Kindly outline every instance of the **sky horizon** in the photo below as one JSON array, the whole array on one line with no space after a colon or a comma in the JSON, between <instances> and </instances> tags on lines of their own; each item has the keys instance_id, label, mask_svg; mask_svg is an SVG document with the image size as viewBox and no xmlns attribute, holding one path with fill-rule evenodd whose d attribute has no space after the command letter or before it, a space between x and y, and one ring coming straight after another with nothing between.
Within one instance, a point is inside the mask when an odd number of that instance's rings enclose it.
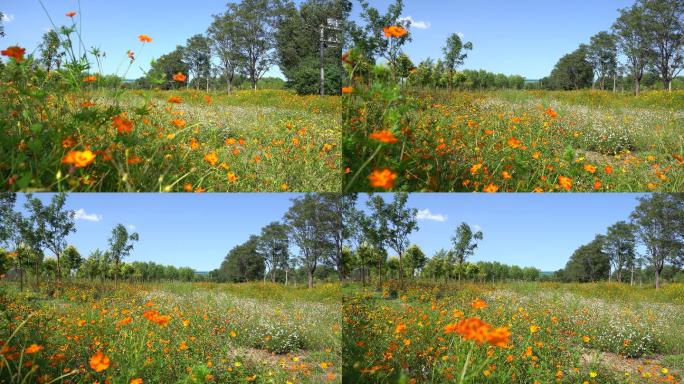
<instances>
[{"instance_id":1,"label":"sky horizon","mask_svg":"<svg viewBox=\"0 0 684 384\"><path fill-rule=\"evenodd\" d=\"M490 72L521 76L537 80L549 75L554 66L561 57L575 50L583 43L589 44L590 37L601 31L608 30L619 15L618 10L632 5L635 0L609 0L605 1L583 0L568 1L554 0L520 0L516 1L494 0L467 1L462 0L404 0L403 17L412 19L411 33L413 41L406 44L403 49L411 58L415 66L430 56L434 61L443 57L442 48L451 33L459 33L463 40L472 42L474 46L461 69L486 70ZM392 0L369 0L370 4L384 14ZM359 5L354 1L353 19L359 21Z\"/></svg>"},{"instance_id":2,"label":"sky horizon","mask_svg":"<svg viewBox=\"0 0 684 384\"><path fill-rule=\"evenodd\" d=\"M190 8L182 0L171 0L163 2L123 0L115 1L81 0L81 12L73 19L77 24L82 21L83 31L82 36L87 50L96 47L105 52L106 56L103 61L103 73L108 74L117 74L122 77L128 65L127 54L128 50L134 50L137 59L124 78L129 79L136 79L144 76L144 71L149 70L151 60L173 51L177 45L184 45L189 38L196 34L205 34L213 19L212 15L221 14L227 9L226 4L238 2L235 0L207 1L194 2ZM52 0L44 2L50 17L44 11L38 0L4 0L0 8L5 14L4 23L6 36L0 40L3 49L7 46L17 44L27 49L27 54L33 53L37 55L37 48L44 33L53 28L50 18L58 28L63 25L70 26L72 22L66 13L72 11L78 12L78 2L74 0ZM142 34L150 35L154 42L146 44L142 52L138 36ZM278 66L274 65L264 76L284 78ZM92 73L98 69L93 61Z\"/></svg>"},{"instance_id":3,"label":"sky horizon","mask_svg":"<svg viewBox=\"0 0 684 384\"><path fill-rule=\"evenodd\" d=\"M147 194L109 193L72 193L67 196L66 209L76 211L76 233L72 233L67 239L68 244L74 245L85 259L95 249L106 250L108 239L114 226L120 223L139 234L140 240L134 244L134 250L124 262L147 261L179 267L190 267L199 272L208 272L219 267L227 254L232 248L247 241L250 235L260 233L261 228L275 221L280 221L291 204L291 199L302 195L291 193L263 194L259 193L201 194L171 194L151 193ZM19 192L15 209L23 212L24 195ZM41 193L35 195L48 204L53 194ZM291 245L292 257L296 256L296 248ZM47 250L46 256L52 254Z\"/></svg>"},{"instance_id":4,"label":"sky horizon","mask_svg":"<svg viewBox=\"0 0 684 384\"><path fill-rule=\"evenodd\" d=\"M452 249L451 237L460 223L465 222L475 229L482 230L484 237L470 261L494 261L522 267L535 267L544 272L552 272L563 268L574 251L580 246L592 241L597 233L605 233L609 226L620 220L629 220L629 215L638 204L637 198L645 194L582 193L564 194L527 194L523 193L503 194L469 194L419 193L410 195L407 206L418 209L418 230L409 237L411 244L417 244L429 258L440 249ZM367 194L360 195L356 206L367 212ZM387 201L391 201L392 194L380 194ZM387 250L390 257L396 253L391 250Z\"/></svg>"}]
</instances>

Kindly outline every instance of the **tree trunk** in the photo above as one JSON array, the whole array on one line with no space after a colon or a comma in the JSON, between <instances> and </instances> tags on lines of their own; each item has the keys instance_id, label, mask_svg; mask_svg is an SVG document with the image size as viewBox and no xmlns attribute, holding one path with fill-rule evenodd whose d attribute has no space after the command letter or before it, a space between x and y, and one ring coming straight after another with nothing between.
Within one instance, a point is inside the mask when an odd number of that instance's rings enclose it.
<instances>
[{"instance_id":1,"label":"tree trunk","mask_svg":"<svg viewBox=\"0 0 684 384\"><path fill-rule=\"evenodd\" d=\"M404 288L404 278L403 261L400 253L399 258L399 264L400 282L400 286L403 291Z\"/></svg>"},{"instance_id":2,"label":"tree trunk","mask_svg":"<svg viewBox=\"0 0 684 384\"><path fill-rule=\"evenodd\" d=\"M312 270L308 270L308 287L309 289L313 288L313 272Z\"/></svg>"},{"instance_id":3,"label":"tree trunk","mask_svg":"<svg viewBox=\"0 0 684 384\"><path fill-rule=\"evenodd\" d=\"M631 286L635 285L634 284L634 266L631 267L630 285Z\"/></svg>"},{"instance_id":4,"label":"tree trunk","mask_svg":"<svg viewBox=\"0 0 684 384\"><path fill-rule=\"evenodd\" d=\"M285 283L286 287L288 283L288 270L290 269L286 268L285 271Z\"/></svg>"},{"instance_id":5,"label":"tree trunk","mask_svg":"<svg viewBox=\"0 0 684 384\"><path fill-rule=\"evenodd\" d=\"M660 271L657 267L655 270L655 285L656 289L659 289L660 287Z\"/></svg>"},{"instance_id":6,"label":"tree trunk","mask_svg":"<svg viewBox=\"0 0 684 384\"><path fill-rule=\"evenodd\" d=\"M60 263L60 259L59 254L56 254L57 266L57 282L61 282L61 274Z\"/></svg>"},{"instance_id":7,"label":"tree trunk","mask_svg":"<svg viewBox=\"0 0 684 384\"><path fill-rule=\"evenodd\" d=\"M639 79L635 79L635 92L636 96L639 96L640 94L640 81Z\"/></svg>"}]
</instances>

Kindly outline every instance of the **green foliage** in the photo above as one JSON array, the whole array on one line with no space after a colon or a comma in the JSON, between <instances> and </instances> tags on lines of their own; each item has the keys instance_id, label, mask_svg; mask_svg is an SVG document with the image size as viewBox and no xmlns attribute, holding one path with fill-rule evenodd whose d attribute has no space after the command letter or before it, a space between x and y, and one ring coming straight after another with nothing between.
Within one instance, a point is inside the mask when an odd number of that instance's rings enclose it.
<instances>
[{"instance_id":1,"label":"green foliage","mask_svg":"<svg viewBox=\"0 0 684 384\"><path fill-rule=\"evenodd\" d=\"M604 252L605 242L605 236L599 234L593 241L585 245L580 246L572 255L567 263L565 268L562 272L562 279L566 281L593 282L608 279L610 271L610 260L609 255Z\"/></svg>"},{"instance_id":2,"label":"green foliage","mask_svg":"<svg viewBox=\"0 0 684 384\"><path fill-rule=\"evenodd\" d=\"M257 249L258 241L258 236L252 235L248 241L231 249L225 258L217 272L217 279L221 282L244 282L264 279L265 267L263 256L259 254Z\"/></svg>"},{"instance_id":3,"label":"green foliage","mask_svg":"<svg viewBox=\"0 0 684 384\"><path fill-rule=\"evenodd\" d=\"M588 49L587 45L581 45L577 50L562 57L555 66L549 78L550 84L553 89L576 90L589 87L592 85L594 77L594 69L591 64L587 59Z\"/></svg>"},{"instance_id":4,"label":"green foliage","mask_svg":"<svg viewBox=\"0 0 684 384\"><path fill-rule=\"evenodd\" d=\"M163 89L171 89L178 86L178 83L173 80L173 75L179 73L188 74L190 67L184 60L185 58L185 48L181 46L177 46L175 50L151 62L151 69L148 73L145 79L146 83L150 86L157 86Z\"/></svg>"}]
</instances>

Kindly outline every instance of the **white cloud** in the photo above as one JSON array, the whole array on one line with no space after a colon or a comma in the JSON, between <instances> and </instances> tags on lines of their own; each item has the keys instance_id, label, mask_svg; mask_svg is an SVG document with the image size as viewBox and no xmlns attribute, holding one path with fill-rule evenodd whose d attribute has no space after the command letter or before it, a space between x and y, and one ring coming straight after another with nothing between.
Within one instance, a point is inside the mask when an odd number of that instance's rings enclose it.
<instances>
[{"instance_id":1,"label":"white cloud","mask_svg":"<svg viewBox=\"0 0 684 384\"><path fill-rule=\"evenodd\" d=\"M13 21L15 18L15 16L11 14L4 14L2 18L2 22L4 23L8 23Z\"/></svg>"},{"instance_id":2,"label":"white cloud","mask_svg":"<svg viewBox=\"0 0 684 384\"><path fill-rule=\"evenodd\" d=\"M418 210L416 217L419 220L428 220L440 222L444 222L448 220L446 215L432 213L429 209L421 209L423 210Z\"/></svg>"},{"instance_id":3,"label":"white cloud","mask_svg":"<svg viewBox=\"0 0 684 384\"><path fill-rule=\"evenodd\" d=\"M422 21L418 21L414 20L410 15L406 17L401 18L397 21L403 22L407 21L410 22L411 27L418 29L428 29L432 26L430 22Z\"/></svg>"},{"instance_id":4,"label":"white cloud","mask_svg":"<svg viewBox=\"0 0 684 384\"><path fill-rule=\"evenodd\" d=\"M476 225L473 226L473 231L475 232L482 231L482 227L481 226L476 224Z\"/></svg>"},{"instance_id":5,"label":"white cloud","mask_svg":"<svg viewBox=\"0 0 684 384\"><path fill-rule=\"evenodd\" d=\"M98 222L102 220L102 215L94 214L89 214L82 208L75 211L74 218L77 220L82 220L94 222Z\"/></svg>"},{"instance_id":6,"label":"white cloud","mask_svg":"<svg viewBox=\"0 0 684 384\"><path fill-rule=\"evenodd\" d=\"M457 32L457 34L461 39L465 38L465 37L464 33L460 32Z\"/></svg>"},{"instance_id":7,"label":"white cloud","mask_svg":"<svg viewBox=\"0 0 684 384\"><path fill-rule=\"evenodd\" d=\"M135 231L136 229L135 225L130 224L127 226L130 231Z\"/></svg>"}]
</instances>

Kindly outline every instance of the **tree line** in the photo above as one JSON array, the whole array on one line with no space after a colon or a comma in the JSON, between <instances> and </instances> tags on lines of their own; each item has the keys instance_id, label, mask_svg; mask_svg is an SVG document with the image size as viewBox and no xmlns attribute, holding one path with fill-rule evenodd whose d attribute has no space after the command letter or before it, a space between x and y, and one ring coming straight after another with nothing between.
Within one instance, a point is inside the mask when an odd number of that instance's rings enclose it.
<instances>
[{"instance_id":1,"label":"tree line","mask_svg":"<svg viewBox=\"0 0 684 384\"><path fill-rule=\"evenodd\" d=\"M547 88L568 90L572 89L593 88L605 89L611 87L614 92L627 79L631 79L636 95L640 93L644 79L649 78L651 84L656 77L664 89L672 90L673 82L684 67L684 0L638 0L630 7L619 10L620 14L613 24L610 31L602 31L591 37L589 44L581 44L578 49L562 57L555 66L549 77L542 79L542 84Z\"/></svg>"},{"instance_id":2,"label":"tree line","mask_svg":"<svg viewBox=\"0 0 684 384\"><path fill-rule=\"evenodd\" d=\"M671 279L683 271L684 263L684 194L655 194L650 196L640 198L639 203L630 216L629 220L619 221L608 228L606 234L599 234L590 242L581 246L572 254L565 268L556 272L555 278L564 281L594 282L604 280L622 282L628 281L632 286L638 281L652 281L658 289L664 277Z\"/></svg>"},{"instance_id":3,"label":"tree line","mask_svg":"<svg viewBox=\"0 0 684 384\"><path fill-rule=\"evenodd\" d=\"M210 273L210 278L219 282L241 282L261 280L288 284L294 278L295 282L301 276L306 279L309 289L313 286L315 278L325 278L336 272L340 280L345 278L342 249L344 232L342 217L343 213L352 203L351 196L331 193L309 193L292 200L292 204L281 220L269 224L262 228L259 234L251 235L248 240L230 250L219 267Z\"/></svg>"}]
</instances>

